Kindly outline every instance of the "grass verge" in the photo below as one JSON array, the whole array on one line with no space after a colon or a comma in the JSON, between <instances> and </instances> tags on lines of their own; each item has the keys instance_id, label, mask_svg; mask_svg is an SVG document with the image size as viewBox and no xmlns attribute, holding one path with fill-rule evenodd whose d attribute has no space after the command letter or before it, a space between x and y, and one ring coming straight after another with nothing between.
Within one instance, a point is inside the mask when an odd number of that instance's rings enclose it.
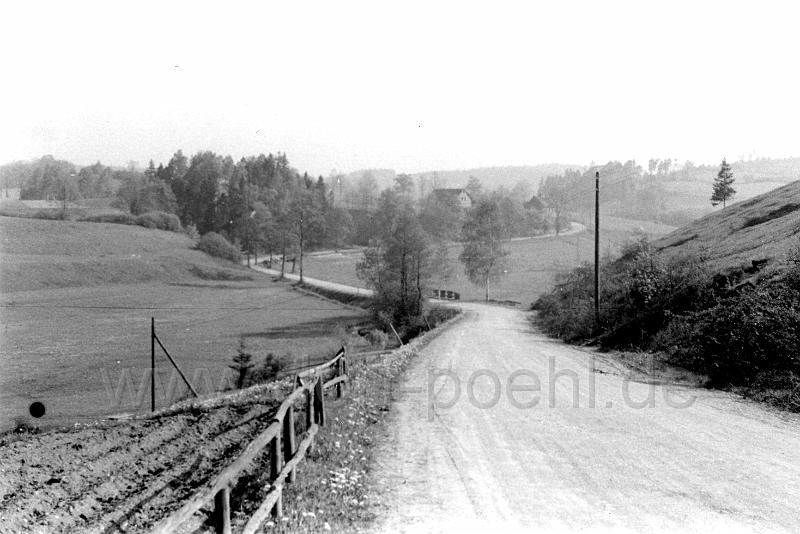
<instances>
[{"instance_id":1,"label":"grass verge","mask_svg":"<svg viewBox=\"0 0 800 534\"><path fill-rule=\"evenodd\" d=\"M337 401L333 395L326 396L327 424L318 433L312 450L298 468L296 483L285 486L283 501L283 517L265 522L264 531L277 533L336 532L357 532L370 530L376 518L375 495L371 492L369 483L379 438L385 434L385 429L399 383L404 373L414 361L422 348L443 329L438 328L390 354L373 356L368 360L354 360L349 363L349 381L344 397ZM254 508L258 503L244 504L243 509ZM243 516L234 521L247 521ZM263 498L263 492L256 500Z\"/></svg>"}]
</instances>

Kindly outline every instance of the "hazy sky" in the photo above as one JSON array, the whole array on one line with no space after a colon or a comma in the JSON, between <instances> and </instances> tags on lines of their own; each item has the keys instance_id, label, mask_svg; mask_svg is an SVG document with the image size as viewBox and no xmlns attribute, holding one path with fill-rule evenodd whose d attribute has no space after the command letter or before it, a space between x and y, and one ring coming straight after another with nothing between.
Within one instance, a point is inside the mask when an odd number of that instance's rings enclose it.
<instances>
[{"instance_id":1,"label":"hazy sky","mask_svg":"<svg viewBox=\"0 0 800 534\"><path fill-rule=\"evenodd\" d=\"M204 148L235 156L284 151L295 168L316 174L379 167L410 171L556 162L584 164L617 159L668 157L711 163L741 155L800 156L800 35L798 14L790 2L506 2L252 2L127 2L69 2L5 2L0 40L0 163L49 154L81 164L167 161L176 148L190 154Z\"/></svg>"}]
</instances>

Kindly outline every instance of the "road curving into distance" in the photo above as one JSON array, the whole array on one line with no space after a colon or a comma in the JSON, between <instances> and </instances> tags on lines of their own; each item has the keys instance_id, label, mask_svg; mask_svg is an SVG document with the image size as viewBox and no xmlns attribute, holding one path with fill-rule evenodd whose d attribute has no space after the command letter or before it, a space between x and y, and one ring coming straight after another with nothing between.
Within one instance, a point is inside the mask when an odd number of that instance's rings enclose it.
<instances>
[{"instance_id":1,"label":"road curving into distance","mask_svg":"<svg viewBox=\"0 0 800 534\"><path fill-rule=\"evenodd\" d=\"M373 479L378 496L376 532L655 532L800 532L800 418L724 392L630 378L630 373L612 357L563 344L535 331L528 311L473 303L459 303L466 316L426 345L397 391L388 433L378 450ZM362 294L367 290L307 279L308 283Z\"/></svg>"}]
</instances>

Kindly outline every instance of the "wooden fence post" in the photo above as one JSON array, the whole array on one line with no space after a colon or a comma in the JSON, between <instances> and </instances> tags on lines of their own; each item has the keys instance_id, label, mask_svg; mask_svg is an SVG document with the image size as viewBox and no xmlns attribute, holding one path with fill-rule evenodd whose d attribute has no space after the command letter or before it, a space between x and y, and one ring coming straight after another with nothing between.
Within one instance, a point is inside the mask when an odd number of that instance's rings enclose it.
<instances>
[{"instance_id":1,"label":"wooden fence post","mask_svg":"<svg viewBox=\"0 0 800 534\"><path fill-rule=\"evenodd\" d=\"M306 392L306 430L310 429L315 422L314 405L314 396L313 389L309 388ZM313 449L313 442L308 448L310 453Z\"/></svg>"},{"instance_id":2,"label":"wooden fence post","mask_svg":"<svg viewBox=\"0 0 800 534\"><path fill-rule=\"evenodd\" d=\"M321 426L325 426L325 418L324 395L323 387L321 378L318 378L314 388L314 409L316 422Z\"/></svg>"},{"instance_id":3,"label":"wooden fence post","mask_svg":"<svg viewBox=\"0 0 800 534\"><path fill-rule=\"evenodd\" d=\"M278 433L271 442L270 456L271 464L270 482L276 480L280 474L281 468L281 442L280 433ZM273 517L278 518L282 516L282 489L278 497L272 512Z\"/></svg>"},{"instance_id":4,"label":"wooden fence post","mask_svg":"<svg viewBox=\"0 0 800 534\"><path fill-rule=\"evenodd\" d=\"M314 410L314 393L313 388L309 388L306 393L306 429L309 429L316 422Z\"/></svg>"},{"instance_id":5,"label":"wooden fence post","mask_svg":"<svg viewBox=\"0 0 800 534\"><path fill-rule=\"evenodd\" d=\"M343 367L342 363L343 361L341 357L337 362L337 369L336 376L340 378L343 374ZM343 394L343 389L342 382L338 382L336 385L336 395L338 399L342 398Z\"/></svg>"},{"instance_id":6,"label":"wooden fence post","mask_svg":"<svg viewBox=\"0 0 800 534\"><path fill-rule=\"evenodd\" d=\"M289 462L293 457L295 453L296 443L294 416L294 406L289 406L283 422L283 456L285 462ZM294 468L288 475L287 480L290 483L295 482L296 476Z\"/></svg>"},{"instance_id":7,"label":"wooden fence post","mask_svg":"<svg viewBox=\"0 0 800 534\"><path fill-rule=\"evenodd\" d=\"M395 335L401 346L403 346L404 345L402 340L401 338L394 327L390 322L389 325L391 329Z\"/></svg>"},{"instance_id":8,"label":"wooden fence post","mask_svg":"<svg viewBox=\"0 0 800 534\"><path fill-rule=\"evenodd\" d=\"M231 534L230 513L229 488L226 486L215 494L214 501L215 527L215 532L218 534Z\"/></svg>"}]
</instances>

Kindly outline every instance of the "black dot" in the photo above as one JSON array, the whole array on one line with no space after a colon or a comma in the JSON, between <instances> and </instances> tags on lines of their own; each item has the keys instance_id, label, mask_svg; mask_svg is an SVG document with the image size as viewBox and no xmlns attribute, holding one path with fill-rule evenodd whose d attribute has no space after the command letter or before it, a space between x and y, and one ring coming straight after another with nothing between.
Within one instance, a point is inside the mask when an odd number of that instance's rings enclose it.
<instances>
[{"instance_id":1,"label":"black dot","mask_svg":"<svg viewBox=\"0 0 800 534\"><path fill-rule=\"evenodd\" d=\"M36 401L31 404L29 408L30 415L35 418L39 418L45 415L45 406L40 402Z\"/></svg>"}]
</instances>

